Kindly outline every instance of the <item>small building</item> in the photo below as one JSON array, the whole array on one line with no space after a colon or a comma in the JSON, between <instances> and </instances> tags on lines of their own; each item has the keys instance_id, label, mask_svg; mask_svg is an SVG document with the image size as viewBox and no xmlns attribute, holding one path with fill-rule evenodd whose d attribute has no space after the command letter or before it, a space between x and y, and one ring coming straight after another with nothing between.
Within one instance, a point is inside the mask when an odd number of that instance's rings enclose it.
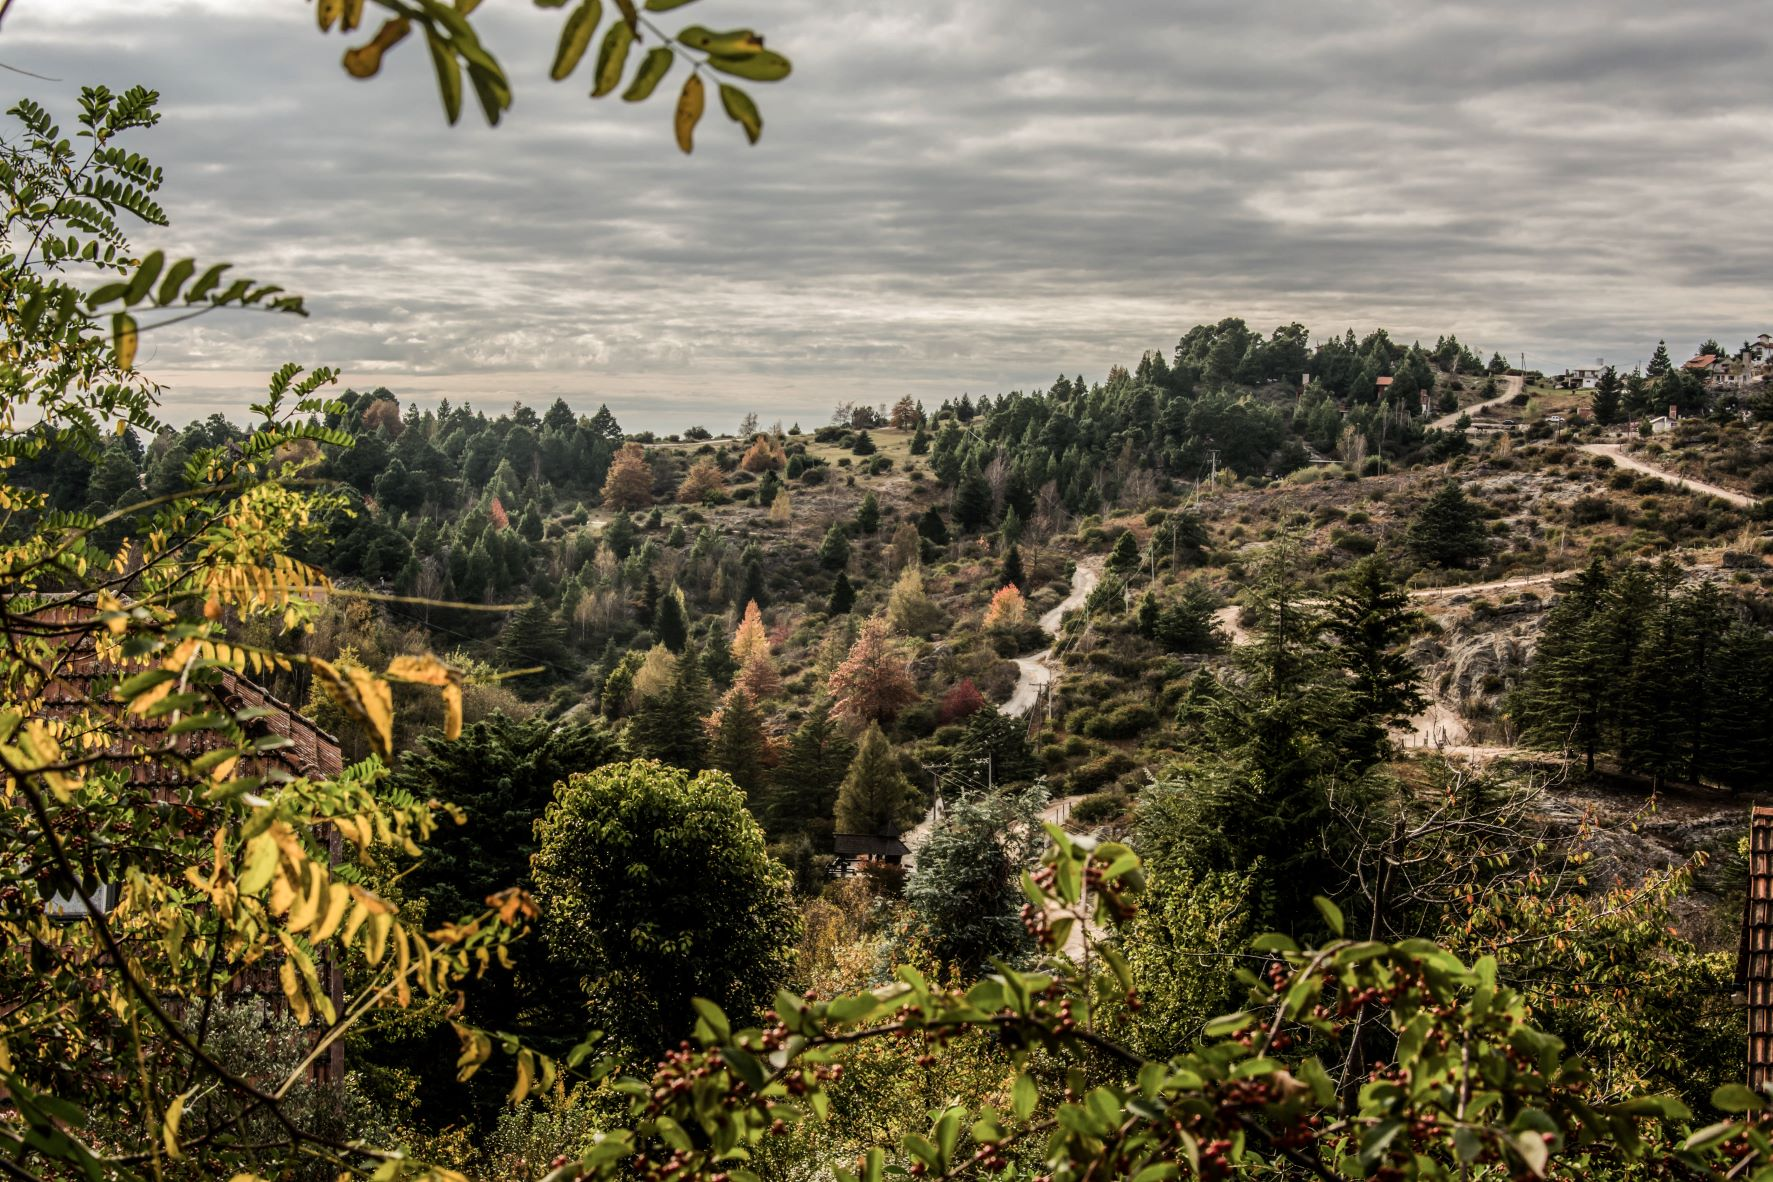
<instances>
[{"instance_id":1,"label":"small building","mask_svg":"<svg viewBox=\"0 0 1773 1182\"><path fill-rule=\"evenodd\" d=\"M1577 367L1566 371L1559 383L1563 388L1575 390L1577 389L1590 390L1597 388L1605 370L1605 366L1598 364L1594 366Z\"/></svg>"},{"instance_id":2,"label":"small building","mask_svg":"<svg viewBox=\"0 0 1773 1182\"><path fill-rule=\"evenodd\" d=\"M1389 393L1389 389L1394 382L1394 378L1390 376L1380 376L1376 382L1376 394L1382 398Z\"/></svg>"},{"instance_id":3,"label":"small building","mask_svg":"<svg viewBox=\"0 0 1773 1182\"><path fill-rule=\"evenodd\" d=\"M844 876L860 873L868 863L876 863L893 866L901 866L910 851L899 835L841 834L833 834L834 873Z\"/></svg>"},{"instance_id":4,"label":"small building","mask_svg":"<svg viewBox=\"0 0 1773 1182\"><path fill-rule=\"evenodd\" d=\"M1737 981L1745 987L1747 998L1747 1082L1751 1088L1759 1088L1773 1080L1773 807L1755 806L1751 810L1748 859L1748 878L1737 967Z\"/></svg>"}]
</instances>

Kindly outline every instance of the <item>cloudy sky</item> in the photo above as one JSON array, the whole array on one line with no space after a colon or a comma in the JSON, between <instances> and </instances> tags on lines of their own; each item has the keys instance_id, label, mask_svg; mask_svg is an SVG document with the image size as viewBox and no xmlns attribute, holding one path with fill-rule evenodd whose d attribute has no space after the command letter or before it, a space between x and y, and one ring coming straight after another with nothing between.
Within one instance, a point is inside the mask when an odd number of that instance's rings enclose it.
<instances>
[{"instance_id":1,"label":"cloudy sky","mask_svg":"<svg viewBox=\"0 0 1773 1182\"><path fill-rule=\"evenodd\" d=\"M140 233L137 242L228 262L306 294L313 318L216 317L145 338L143 363L170 387L171 416L232 410L284 359L339 366L354 386L386 385L405 398L610 404L629 428L731 430L743 411L821 422L837 400L939 399L1049 383L1060 370L1094 379L1203 320L1237 314L1263 329L1298 319L1319 335L1380 325L1430 341L1443 331L1549 369L1600 358L1634 365L1665 335L1674 351L1773 329L1773 57L1765 5L1736 0L1672 6L1665 0L1118 0L702 0L663 22L755 27L796 63L788 82L753 87L768 127L753 149L713 103L689 159L671 145L671 81L645 106L588 100L589 61L564 85L546 79L561 15L520 0L487 0L477 18L515 83L516 106L494 131L470 108L456 129L445 126L422 44L400 45L377 80L352 82L337 65L346 42L317 34L307 0L15 0L0 35L0 63L60 80L3 75L4 85L69 113L80 83L145 84L162 92L165 122L139 142L166 170L171 230Z\"/></svg>"}]
</instances>

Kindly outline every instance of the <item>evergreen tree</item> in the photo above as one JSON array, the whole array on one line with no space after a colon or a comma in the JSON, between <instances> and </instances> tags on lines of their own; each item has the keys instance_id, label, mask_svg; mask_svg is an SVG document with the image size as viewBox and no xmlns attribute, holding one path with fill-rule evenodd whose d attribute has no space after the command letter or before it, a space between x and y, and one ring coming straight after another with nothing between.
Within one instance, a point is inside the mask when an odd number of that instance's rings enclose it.
<instances>
[{"instance_id":1,"label":"evergreen tree","mask_svg":"<svg viewBox=\"0 0 1773 1182\"><path fill-rule=\"evenodd\" d=\"M957 527L964 532L976 532L989 524L993 509L991 487L975 463L970 458L963 469L953 497L953 511Z\"/></svg>"},{"instance_id":2,"label":"evergreen tree","mask_svg":"<svg viewBox=\"0 0 1773 1182\"><path fill-rule=\"evenodd\" d=\"M539 599L533 599L522 608L509 616L498 637L498 660L503 667L510 670L541 667L544 672L521 683L531 686L545 685L560 679L564 672L559 662L566 645L565 628L549 604Z\"/></svg>"},{"instance_id":3,"label":"evergreen tree","mask_svg":"<svg viewBox=\"0 0 1773 1182\"><path fill-rule=\"evenodd\" d=\"M972 778L980 785L995 786L1029 783L1041 775L1042 767L1027 737L1027 724L1024 720L1012 718L995 709L976 710L968 716L960 750L971 769Z\"/></svg>"},{"instance_id":4,"label":"evergreen tree","mask_svg":"<svg viewBox=\"0 0 1773 1182\"><path fill-rule=\"evenodd\" d=\"M627 746L639 757L659 760L692 771L700 770L707 762L707 737L702 718L709 712L707 680L697 653L688 650L675 663L670 683L663 691L642 696L623 736ZM639 684L642 675L637 675L637 692L641 692Z\"/></svg>"},{"instance_id":5,"label":"evergreen tree","mask_svg":"<svg viewBox=\"0 0 1773 1182\"><path fill-rule=\"evenodd\" d=\"M613 445L619 445L623 438L623 431L606 405L600 404L599 408L589 421L587 428L592 435Z\"/></svg>"},{"instance_id":6,"label":"evergreen tree","mask_svg":"<svg viewBox=\"0 0 1773 1182\"><path fill-rule=\"evenodd\" d=\"M1038 785L1020 788L970 792L949 803L919 853L916 869L907 884L905 897L935 958L969 978L989 971L994 960L1019 963L1033 951L1033 942L1020 917L1026 901L1020 886L1022 873L1038 864L1041 808L1046 798Z\"/></svg>"},{"instance_id":7,"label":"evergreen tree","mask_svg":"<svg viewBox=\"0 0 1773 1182\"><path fill-rule=\"evenodd\" d=\"M847 566L850 556L850 547L847 534L841 525L833 523L828 529L818 550L818 555L821 565L830 570L842 570Z\"/></svg>"},{"instance_id":8,"label":"evergreen tree","mask_svg":"<svg viewBox=\"0 0 1773 1182\"><path fill-rule=\"evenodd\" d=\"M851 448L852 454L859 456L868 456L874 454L877 448L868 431L862 429L856 435Z\"/></svg>"},{"instance_id":9,"label":"evergreen tree","mask_svg":"<svg viewBox=\"0 0 1773 1182\"><path fill-rule=\"evenodd\" d=\"M815 702L804 722L791 735L779 765L772 774L765 813L772 834L807 830L816 823L830 825L840 788L857 750L833 717L829 699L821 695Z\"/></svg>"},{"instance_id":10,"label":"evergreen tree","mask_svg":"<svg viewBox=\"0 0 1773 1182\"><path fill-rule=\"evenodd\" d=\"M848 614L853 608L856 597L854 589L845 571L840 570L836 576L827 606L827 613L834 616Z\"/></svg>"},{"instance_id":11,"label":"evergreen tree","mask_svg":"<svg viewBox=\"0 0 1773 1182\"><path fill-rule=\"evenodd\" d=\"M921 537L938 546L948 545L949 535L946 524L939 510L933 505L928 507L917 523L917 531Z\"/></svg>"},{"instance_id":12,"label":"evergreen tree","mask_svg":"<svg viewBox=\"0 0 1773 1182\"><path fill-rule=\"evenodd\" d=\"M1654 379L1658 378L1670 372L1673 367L1665 342L1660 340L1645 371L1647 377Z\"/></svg>"},{"instance_id":13,"label":"evergreen tree","mask_svg":"<svg viewBox=\"0 0 1773 1182\"><path fill-rule=\"evenodd\" d=\"M879 529L881 521L881 513L875 493L871 490L864 495L856 514L855 522L858 532L865 535L872 535Z\"/></svg>"},{"instance_id":14,"label":"evergreen tree","mask_svg":"<svg viewBox=\"0 0 1773 1182\"><path fill-rule=\"evenodd\" d=\"M897 836L916 819L918 805L915 791L902 772L897 756L878 725L871 722L864 734L838 790L834 806L834 823L836 833Z\"/></svg>"},{"instance_id":15,"label":"evergreen tree","mask_svg":"<svg viewBox=\"0 0 1773 1182\"><path fill-rule=\"evenodd\" d=\"M930 437L925 425L920 421L917 426L909 445L909 454L913 456L921 456L927 454L930 448Z\"/></svg>"},{"instance_id":16,"label":"evergreen tree","mask_svg":"<svg viewBox=\"0 0 1773 1182\"><path fill-rule=\"evenodd\" d=\"M1124 579L1136 571L1140 564L1140 554L1137 538L1128 530L1121 533L1117 539L1106 564L1107 571Z\"/></svg>"},{"instance_id":17,"label":"evergreen tree","mask_svg":"<svg viewBox=\"0 0 1773 1182\"><path fill-rule=\"evenodd\" d=\"M683 594L674 583L659 596L654 618L654 629L661 643L674 653L681 653L687 643L689 626Z\"/></svg>"},{"instance_id":18,"label":"evergreen tree","mask_svg":"<svg viewBox=\"0 0 1773 1182\"><path fill-rule=\"evenodd\" d=\"M1379 555L1370 555L1353 564L1330 599L1325 621L1327 634L1337 642L1336 654L1348 681L1343 699L1344 720L1337 738L1345 763L1361 770L1386 760L1390 753L1389 730L1402 726L1428 703L1419 690L1420 675L1403 650L1420 617L1411 608L1408 594L1394 578L1388 563Z\"/></svg>"},{"instance_id":19,"label":"evergreen tree","mask_svg":"<svg viewBox=\"0 0 1773 1182\"><path fill-rule=\"evenodd\" d=\"M534 891L530 857L539 849L534 822L554 799L555 785L575 774L589 772L619 757L618 747L602 725L539 718L520 720L494 714L466 726L455 741L432 741L403 754L390 773L385 788L418 799L444 799L466 811L471 825L440 825L425 843L425 856L400 878L407 897L421 902L433 924L481 912L488 896L512 886ZM557 986L568 969L543 942L531 939L512 944L513 971L485 974L462 981L459 999L466 1020L487 1028L520 1034L528 1044L553 1055L565 1054L582 1036L582 1016L559 1004ZM447 1025L398 1024L376 1041L377 1063L415 1070L421 1113L438 1127L461 1121L494 1119L505 1102L505 1083L477 1077L459 1084L453 1074L429 1071L440 1056L458 1052L457 1037Z\"/></svg>"},{"instance_id":20,"label":"evergreen tree","mask_svg":"<svg viewBox=\"0 0 1773 1182\"><path fill-rule=\"evenodd\" d=\"M613 555L619 560L626 559L638 542L639 532L627 510L617 512L603 532L603 539Z\"/></svg>"},{"instance_id":21,"label":"evergreen tree","mask_svg":"<svg viewBox=\"0 0 1773 1182\"><path fill-rule=\"evenodd\" d=\"M1018 546L1012 541L1008 545L1002 565L1001 580L1004 585L1014 586L1026 595L1027 581Z\"/></svg>"},{"instance_id":22,"label":"evergreen tree","mask_svg":"<svg viewBox=\"0 0 1773 1182\"><path fill-rule=\"evenodd\" d=\"M1614 366L1607 366L1597 383L1592 400L1592 410L1596 422L1603 425L1610 425L1619 421L1622 401L1623 385Z\"/></svg>"},{"instance_id":23,"label":"evergreen tree","mask_svg":"<svg viewBox=\"0 0 1773 1182\"><path fill-rule=\"evenodd\" d=\"M1457 482L1447 481L1422 505L1407 530L1406 544L1414 555L1423 562L1439 566L1461 566L1487 554L1490 542L1484 529L1481 508L1464 495Z\"/></svg>"},{"instance_id":24,"label":"evergreen tree","mask_svg":"<svg viewBox=\"0 0 1773 1182\"><path fill-rule=\"evenodd\" d=\"M767 743L763 728L763 717L748 691L743 686L734 686L723 698L714 727L709 759L712 766L727 773L746 794L748 804L756 811L756 802L765 782L764 762Z\"/></svg>"}]
</instances>

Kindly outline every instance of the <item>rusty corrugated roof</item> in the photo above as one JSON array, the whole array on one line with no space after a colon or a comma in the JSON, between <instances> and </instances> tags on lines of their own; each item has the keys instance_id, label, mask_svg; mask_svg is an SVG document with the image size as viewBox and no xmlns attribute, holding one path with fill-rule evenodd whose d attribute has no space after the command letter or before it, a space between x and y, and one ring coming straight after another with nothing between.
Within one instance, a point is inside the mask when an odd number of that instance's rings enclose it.
<instances>
[{"instance_id":1,"label":"rusty corrugated roof","mask_svg":"<svg viewBox=\"0 0 1773 1182\"><path fill-rule=\"evenodd\" d=\"M1773 1080L1773 807L1754 806L1751 814L1747 889L1737 972L1747 991L1747 1062L1749 1086L1758 1088Z\"/></svg>"}]
</instances>

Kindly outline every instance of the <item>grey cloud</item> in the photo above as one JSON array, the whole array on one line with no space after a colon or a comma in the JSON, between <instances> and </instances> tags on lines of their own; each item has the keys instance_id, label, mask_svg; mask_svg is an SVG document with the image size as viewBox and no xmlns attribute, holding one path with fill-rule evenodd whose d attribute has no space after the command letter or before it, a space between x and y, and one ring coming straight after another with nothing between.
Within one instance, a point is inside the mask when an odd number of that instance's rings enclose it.
<instances>
[{"instance_id":1,"label":"grey cloud","mask_svg":"<svg viewBox=\"0 0 1773 1182\"><path fill-rule=\"evenodd\" d=\"M512 3L483 9L519 96L504 128L443 127L422 55L402 48L373 83L350 83L336 68L341 42L316 37L306 5L73 8L25 0L7 18L4 61L74 81L147 82L165 94L166 124L143 142L168 169L173 232L140 239L221 258L310 294L313 320L210 319L152 340L151 360L192 407L226 398L230 383L292 357L342 365L349 380L423 397L610 399L650 426L719 425L745 407L813 421L838 398L940 397L1048 383L1059 370L1095 376L1205 319L1240 314L1262 327L1299 319L1321 335L1384 323L1406 338L1446 332L1553 367L1601 356L1636 361L1666 334L1676 348L1765 330L1772 85L1759 6L1736 0L1678 8L1650 0L1472 0L1428 6L1398 0L1064 3L1059 0L864 0L705 0L710 24L755 23L796 58L795 78L757 91L768 127L752 150L714 109L688 161L669 145L669 103L592 105L581 81L553 87L542 77L559 16Z\"/></svg>"}]
</instances>

